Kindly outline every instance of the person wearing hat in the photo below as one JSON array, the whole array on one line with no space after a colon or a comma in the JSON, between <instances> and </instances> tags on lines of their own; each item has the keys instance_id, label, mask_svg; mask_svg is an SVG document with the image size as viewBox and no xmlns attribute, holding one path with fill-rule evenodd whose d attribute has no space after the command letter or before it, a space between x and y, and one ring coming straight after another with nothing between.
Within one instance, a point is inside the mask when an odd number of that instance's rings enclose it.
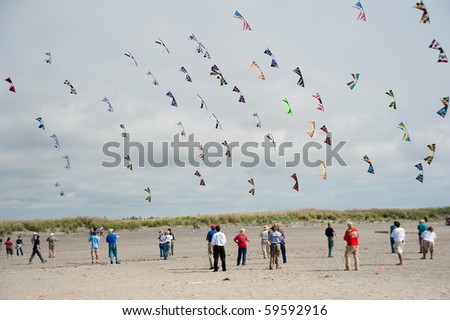
<instances>
[{"instance_id":1,"label":"person wearing hat","mask_svg":"<svg viewBox=\"0 0 450 320\"><path fill-rule=\"evenodd\" d=\"M347 229L344 235L344 239L347 244L345 254L345 271L350 271L350 257L353 256L354 262L355 270L359 270L359 235L358 230L354 227L352 222L348 221L347 224Z\"/></svg>"},{"instance_id":2,"label":"person wearing hat","mask_svg":"<svg viewBox=\"0 0 450 320\"><path fill-rule=\"evenodd\" d=\"M54 233L50 233L50 234L46 241L48 242L49 246L49 258L55 258L55 245L58 240L54 235Z\"/></svg>"},{"instance_id":3,"label":"person wearing hat","mask_svg":"<svg viewBox=\"0 0 450 320\"><path fill-rule=\"evenodd\" d=\"M261 242L261 246L263 254L264 259L268 258L270 255L270 245L268 240L269 230L268 226L266 225L264 225L263 229L260 233Z\"/></svg>"},{"instance_id":4,"label":"person wearing hat","mask_svg":"<svg viewBox=\"0 0 450 320\"><path fill-rule=\"evenodd\" d=\"M213 235L217 232L216 229L216 225L212 224L210 227L210 229L207 234L206 237L208 251L208 255L210 267L209 269L211 270L214 269L213 264L214 260L213 255L213 246L211 242Z\"/></svg>"},{"instance_id":5,"label":"person wearing hat","mask_svg":"<svg viewBox=\"0 0 450 320\"><path fill-rule=\"evenodd\" d=\"M242 258L242 266L246 265L247 246L247 242L249 242L249 238L248 237L245 233L246 230L243 228L239 230L239 234L234 237L233 240L238 246L237 266L239 266L241 261L241 256Z\"/></svg>"},{"instance_id":6,"label":"person wearing hat","mask_svg":"<svg viewBox=\"0 0 450 320\"><path fill-rule=\"evenodd\" d=\"M428 229L428 225L426 224L424 219L421 219L417 227L418 232L419 248L419 253L422 253L422 233Z\"/></svg>"},{"instance_id":7,"label":"person wearing hat","mask_svg":"<svg viewBox=\"0 0 450 320\"><path fill-rule=\"evenodd\" d=\"M106 238L106 241L108 244L109 253L110 263L113 264L113 256L115 259L116 264L120 264L119 257L118 259L117 240L118 236L114 233L114 229L110 228L112 229L109 229L109 233Z\"/></svg>"}]
</instances>

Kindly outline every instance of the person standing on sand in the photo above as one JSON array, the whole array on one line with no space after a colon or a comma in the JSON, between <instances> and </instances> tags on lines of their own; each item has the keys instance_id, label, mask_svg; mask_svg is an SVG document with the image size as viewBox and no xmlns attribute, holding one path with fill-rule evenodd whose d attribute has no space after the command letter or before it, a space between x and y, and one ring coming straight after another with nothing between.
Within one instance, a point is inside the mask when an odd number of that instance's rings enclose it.
<instances>
[{"instance_id":1,"label":"person standing on sand","mask_svg":"<svg viewBox=\"0 0 450 320\"><path fill-rule=\"evenodd\" d=\"M115 259L116 264L120 264L119 257L118 259L117 240L118 236L114 233L114 229L110 228L112 229L109 229L109 233L106 238L106 241L108 244L110 263L113 264L113 256Z\"/></svg>"},{"instance_id":2,"label":"person standing on sand","mask_svg":"<svg viewBox=\"0 0 450 320\"><path fill-rule=\"evenodd\" d=\"M172 228L168 228L169 235L173 238L172 239L170 243L170 253L173 257L174 253L174 247L175 237L171 229Z\"/></svg>"},{"instance_id":3,"label":"person standing on sand","mask_svg":"<svg viewBox=\"0 0 450 320\"><path fill-rule=\"evenodd\" d=\"M426 254L429 248L430 252L430 259L433 259L434 247L434 243L436 239L436 235L433 229L434 228L430 226L427 230L423 232L421 236L422 238L422 243L423 247L422 249L423 257L420 259L426 259Z\"/></svg>"},{"instance_id":4,"label":"person standing on sand","mask_svg":"<svg viewBox=\"0 0 450 320\"><path fill-rule=\"evenodd\" d=\"M419 253L422 253L422 236L421 238L422 233L428 229L428 225L426 224L424 219L421 219L417 227L418 232L419 246L420 250Z\"/></svg>"},{"instance_id":5,"label":"person standing on sand","mask_svg":"<svg viewBox=\"0 0 450 320\"><path fill-rule=\"evenodd\" d=\"M261 242L261 246L263 254L264 259L270 257L270 245L268 239L269 229L267 225L264 225L263 229L260 233Z\"/></svg>"},{"instance_id":6,"label":"person standing on sand","mask_svg":"<svg viewBox=\"0 0 450 320\"><path fill-rule=\"evenodd\" d=\"M398 221L394 221L394 225L397 227L392 231L391 236L393 238L395 242L395 248L399 258L399 263L396 265L403 265L403 252L405 241L405 231L404 229L400 227L400 222Z\"/></svg>"},{"instance_id":7,"label":"person standing on sand","mask_svg":"<svg viewBox=\"0 0 450 320\"><path fill-rule=\"evenodd\" d=\"M167 231L164 231L163 242L163 256L164 260L168 260L168 258L170 254L171 249L172 235L171 235L169 230L165 230Z\"/></svg>"},{"instance_id":8,"label":"person standing on sand","mask_svg":"<svg viewBox=\"0 0 450 320\"><path fill-rule=\"evenodd\" d=\"M16 251L18 257L19 255L19 251L23 257L23 249L22 251L23 242L21 238L21 236L20 234L16 240Z\"/></svg>"},{"instance_id":9,"label":"person standing on sand","mask_svg":"<svg viewBox=\"0 0 450 320\"><path fill-rule=\"evenodd\" d=\"M287 263L286 249L285 240L285 234L284 230L280 228L278 224L276 224L277 227L282 236L282 239L280 245L281 254L283 261L284 264Z\"/></svg>"},{"instance_id":10,"label":"person standing on sand","mask_svg":"<svg viewBox=\"0 0 450 320\"><path fill-rule=\"evenodd\" d=\"M40 240L40 236L36 234L34 237L34 242L33 246L32 253L29 260L29 264L31 264L34 257L37 254L43 264L44 262L45 264L46 260L44 260L41 254Z\"/></svg>"},{"instance_id":11,"label":"person standing on sand","mask_svg":"<svg viewBox=\"0 0 450 320\"><path fill-rule=\"evenodd\" d=\"M95 258L95 263L98 263L98 252L99 248L100 238L97 234L97 230L95 228L92 232L91 236L89 237L88 242L91 242L91 258L92 262L90 263L94 264L94 256Z\"/></svg>"},{"instance_id":12,"label":"person standing on sand","mask_svg":"<svg viewBox=\"0 0 450 320\"><path fill-rule=\"evenodd\" d=\"M54 233L50 233L49 237L45 240L48 242L49 248L49 258L55 258L55 245L58 240L54 235Z\"/></svg>"},{"instance_id":13,"label":"person standing on sand","mask_svg":"<svg viewBox=\"0 0 450 320\"><path fill-rule=\"evenodd\" d=\"M241 261L241 256L242 258L242 266L246 265L247 247L247 242L249 242L249 238L248 237L245 233L246 230L243 228L239 230L239 234L235 236L233 240L238 246L237 266L239 266Z\"/></svg>"},{"instance_id":14,"label":"person standing on sand","mask_svg":"<svg viewBox=\"0 0 450 320\"><path fill-rule=\"evenodd\" d=\"M281 269L281 267L279 263L280 259L281 251L281 247L282 235L279 231L279 226L274 224L271 228L269 234L268 238L270 245L270 255L269 270L273 270L274 263L276 267L276 269Z\"/></svg>"},{"instance_id":15,"label":"person standing on sand","mask_svg":"<svg viewBox=\"0 0 450 320\"><path fill-rule=\"evenodd\" d=\"M395 253L395 242L392 236L391 237L392 232L396 227L394 223L390 226L390 228L389 235L391 248L391 252L394 253Z\"/></svg>"},{"instance_id":16,"label":"person standing on sand","mask_svg":"<svg viewBox=\"0 0 450 320\"><path fill-rule=\"evenodd\" d=\"M12 258L14 254L13 248L14 246L14 244L10 237L7 237L7 239L5 243L6 249L7 258L11 257Z\"/></svg>"},{"instance_id":17,"label":"person standing on sand","mask_svg":"<svg viewBox=\"0 0 450 320\"><path fill-rule=\"evenodd\" d=\"M350 271L350 262L351 256L353 256L355 268L356 271L359 270L359 235L358 230L354 227L352 222L348 221L347 224L347 229L344 235L344 239L347 244L345 254L345 271Z\"/></svg>"},{"instance_id":18,"label":"person standing on sand","mask_svg":"<svg viewBox=\"0 0 450 320\"><path fill-rule=\"evenodd\" d=\"M218 224L216 227L216 231L217 231L212 237L211 242L213 246L214 265L214 269L213 272L217 272L218 270L218 262L220 256L220 258L222 267L222 271L226 271L226 255L225 251L226 237L222 231L221 233L221 228Z\"/></svg>"},{"instance_id":19,"label":"person standing on sand","mask_svg":"<svg viewBox=\"0 0 450 320\"><path fill-rule=\"evenodd\" d=\"M163 256L163 249L164 241L163 237L164 239L164 234L162 230L159 230L158 236L159 250L161 259Z\"/></svg>"},{"instance_id":20,"label":"person standing on sand","mask_svg":"<svg viewBox=\"0 0 450 320\"><path fill-rule=\"evenodd\" d=\"M336 235L336 233L333 228L332 228L330 223L328 223L328 227L325 230L325 234L327 238L328 242L328 256L329 258L333 258L334 239Z\"/></svg>"},{"instance_id":21,"label":"person standing on sand","mask_svg":"<svg viewBox=\"0 0 450 320\"><path fill-rule=\"evenodd\" d=\"M213 234L214 235L217 231L216 232L216 227L214 224L209 227L211 228L208 232L206 236L207 245L208 251L208 255L210 267L209 269L211 270L214 269L213 264L214 260L213 253L213 246L211 242Z\"/></svg>"}]
</instances>

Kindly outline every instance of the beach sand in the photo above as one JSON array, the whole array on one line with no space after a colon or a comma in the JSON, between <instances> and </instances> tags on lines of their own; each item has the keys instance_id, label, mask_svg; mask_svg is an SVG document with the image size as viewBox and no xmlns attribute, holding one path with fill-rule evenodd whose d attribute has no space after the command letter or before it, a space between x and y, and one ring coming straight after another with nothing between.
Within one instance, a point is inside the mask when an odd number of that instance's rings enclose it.
<instances>
[{"instance_id":1,"label":"beach sand","mask_svg":"<svg viewBox=\"0 0 450 320\"><path fill-rule=\"evenodd\" d=\"M212 272L209 267L205 237L210 228L204 225L195 233L191 227L172 227L176 240L173 255L166 262L160 258L157 238L158 228L150 228L137 231L119 231L118 249L121 265L109 264L106 241L102 238L99 264L91 264L87 230L84 234L57 234L56 258L48 259L47 234L41 234L43 253L48 263L42 264L36 255L32 265L28 264L31 246L30 239L31 233L21 233L25 243L25 256L7 259L4 246L0 259L0 299L78 299L97 300L101 299L180 300L202 299L227 300L253 299L276 300L326 300L357 300L361 299L414 300L450 299L448 284L450 276L450 227L444 225L443 221L428 223L433 226L438 237L434 259L421 260L417 238L416 221L407 221L402 224L407 233L404 256L405 266L397 266L398 256L390 252L388 231L390 223L354 223L360 234L360 271L344 271L344 259L345 243L342 238L345 231L345 224L333 225L337 233L333 258L327 258L327 241L324 234L325 224L296 224L284 227L286 234L287 262L280 270L268 270L269 261L262 258L259 234L262 228L254 226L245 227L250 238L246 266L236 266L237 246L232 240L242 226L221 226L227 238L227 271Z\"/></svg>"}]
</instances>

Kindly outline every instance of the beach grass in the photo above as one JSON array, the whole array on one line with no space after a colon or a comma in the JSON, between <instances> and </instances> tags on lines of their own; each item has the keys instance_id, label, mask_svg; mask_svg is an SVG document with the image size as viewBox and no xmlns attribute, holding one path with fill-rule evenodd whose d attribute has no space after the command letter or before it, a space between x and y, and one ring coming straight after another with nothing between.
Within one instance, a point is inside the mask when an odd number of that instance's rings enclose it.
<instances>
[{"instance_id":1,"label":"beach grass","mask_svg":"<svg viewBox=\"0 0 450 320\"><path fill-rule=\"evenodd\" d=\"M195 224L206 226L211 224L254 225L269 225L273 223L292 224L300 222L311 223L317 223L329 221L335 223L340 223L350 220L360 222L364 221L368 222L402 220L419 220L426 217L429 221L439 221L450 214L450 207L440 207L438 208L393 209L335 210L324 210L308 209L285 211L251 212L220 214L213 215L207 214L201 214L193 216L137 218L136 217L117 220L98 217L79 217L56 219L34 220L10 220L0 221L0 236L10 235L14 232L53 232L76 233L94 227L112 228L118 230L135 230L145 227L184 226L191 226Z\"/></svg>"}]
</instances>

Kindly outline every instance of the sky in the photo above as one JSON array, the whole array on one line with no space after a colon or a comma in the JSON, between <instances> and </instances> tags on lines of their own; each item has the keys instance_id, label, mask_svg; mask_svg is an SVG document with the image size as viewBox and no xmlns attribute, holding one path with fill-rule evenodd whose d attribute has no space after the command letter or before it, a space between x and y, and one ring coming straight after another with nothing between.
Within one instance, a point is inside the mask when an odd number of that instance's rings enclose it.
<instances>
[{"instance_id":1,"label":"sky","mask_svg":"<svg viewBox=\"0 0 450 320\"><path fill-rule=\"evenodd\" d=\"M7 81L0 88L1 143L0 170L0 219L37 219L79 216L104 216L108 218L190 216L202 214L309 209L407 208L447 206L450 181L449 119L435 113L444 106L439 99L450 95L448 63L437 63L439 51L427 48L435 38L444 49L450 50L450 3L446 1L425 1L431 24L419 24L423 12L413 8L416 1L362 0L368 21L357 20L358 10L354 8L355 0L293 1L178 1L105 1L21 1L5 0L0 3L0 76L13 80L17 93L10 92ZM228 142L263 142L266 134L271 133L277 143L290 142L294 146L281 155L272 147L269 152L277 167L270 167L263 163L251 168L241 167L241 161L250 161L239 149L233 149L230 168L222 164L214 169L205 165L178 167L170 148L168 166L157 168L147 163L149 143L153 143L152 156L157 162L161 159L163 142L171 143L180 131L179 122L200 144ZM327 180L321 179L322 168L306 166L304 162L290 168L285 165L297 153L304 158L303 146L311 141L323 147L308 154L310 161L326 159L325 133L319 129L324 125L332 134L332 147L343 144L338 153L345 165L335 159L327 164ZM103 145L113 142L124 144L120 124L124 124L131 140L145 146L143 154L131 147L132 171L122 164L111 169L101 165L113 159L103 153ZM188 38L193 33L212 55L210 60L196 52L196 43ZM228 83L223 86L210 73L212 65L217 65ZM436 154L430 166L422 160L430 154L426 145L436 143ZM411 142L402 141L403 132L396 127L402 121L411 136ZM253 29L244 31L242 21L232 17L238 10ZM263 53L268 47L278 62L279 68L270 68L271 58ZM397 104L397 110L389 108L391 98L384 93L393 89ZM368 164L361 160L366 153L373 163L375 174L367 173ZM347 85L355 72L361 76L353 91ZM418 162L423 164L424 183L416 180ZM258 70L249 67L254 60L265 74L265 80L258 79ZM293 111L293 116L286 115L282 98L288 99ZM300 67L305 87L297 85L298 76L291 70ZM310 121L316 121L316 132L311 139L307 134ZM324 112L317 110L316 92L323 98ZM239 103L239 94L232 91L235 85L241 90L247 103ZM300 190L293 190L293 172L298 176ZM194 174L198 169L206 184L203 188ZM216 129L212 113L220 120L224 130ZM168 90L176 97L178 107L171 106ZM57 134L61 149L54 147L51 134ZM193 82L186 82L181 66L189 72ZM78 94L71 94L64 80L69 80ZM255 196L249 195L251 177L255 182ZM37 116L42 117L46 130L38 129ZM70 156L71 168L66 170L63 155ZM151 188L152 202L146 202L146 187ZM111 102L115 112L108 112L104 97ZM159 37L166 45L170 54L155 42ZM208 109L201 109L197 94L206 102ZM52 64L45 63L45 52L51 52ZM123 54L128 51L132 53L139 66ZM159 86L153 85L148 70L157 78ZM255 111L261 119L261 128L256 127ZM112 149L123 159L123 148ZM63 189L66 196L60 196L56 181ZM254 151L262 157L264 150L257 147ZM141 155L144 159L144 167L137 166ZM187 160L187 152L181 151L181 159ZM214 160L227 161L224 154Z\"/></svg>"}]
</instances>

